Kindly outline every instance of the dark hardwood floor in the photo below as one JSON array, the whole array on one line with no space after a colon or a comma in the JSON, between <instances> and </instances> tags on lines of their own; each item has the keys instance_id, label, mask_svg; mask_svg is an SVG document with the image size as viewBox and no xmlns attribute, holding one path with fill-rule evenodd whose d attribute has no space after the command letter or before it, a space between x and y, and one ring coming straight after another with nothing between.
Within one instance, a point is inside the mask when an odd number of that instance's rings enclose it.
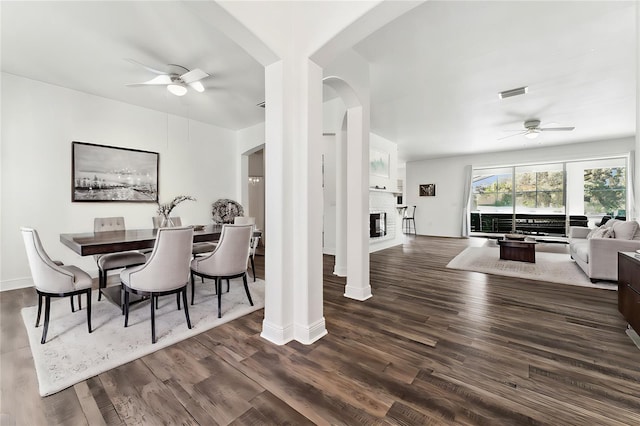
<instances>
[{"instance_id":1,"label":"dark hardwood floor","mask_svg":"<svg viewBox=\"0 0 640 426\"><path fill-rule=\"evenodd\" d=\"M313 345L289 344L277 347L260 338L262 310L100 375L45 399L38 396L37 379L19 309L37 302L32 288L0 293L1 346L1 425L162 424L238 425L249 424L390 424L413 425L438 424L493 425L635 425L640 424L640 352L624 333L626 324L617 310L617 292L539 282L446 269L447 262L469 245L479 245L482 240L423 237L407 237L405 245L371 254L371 281L374 297L362 303L343 297L345 280L331 275L333 258L325 256L324 313L329 334ZM258 276L263 275L263 257L257 257Z\"/></svg>"}]
</instances>

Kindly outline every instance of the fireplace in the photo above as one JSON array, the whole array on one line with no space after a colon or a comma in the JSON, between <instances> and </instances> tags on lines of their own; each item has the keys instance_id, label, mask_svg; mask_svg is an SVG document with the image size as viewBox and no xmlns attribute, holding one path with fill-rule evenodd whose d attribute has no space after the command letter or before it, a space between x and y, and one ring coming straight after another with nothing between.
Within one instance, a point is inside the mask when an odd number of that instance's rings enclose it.
<instances>
[{"instance_id":1,"label":"fireplace","mask_svg":"<svg viewBox=\"0 0 640 426\"><path fill-rule=\"evenodd\" d=\"M373 238L386 236L387 232L386 219L386 213L383 212L379 213L370 213L370 238Z\"/></svg>"}]
</instances>

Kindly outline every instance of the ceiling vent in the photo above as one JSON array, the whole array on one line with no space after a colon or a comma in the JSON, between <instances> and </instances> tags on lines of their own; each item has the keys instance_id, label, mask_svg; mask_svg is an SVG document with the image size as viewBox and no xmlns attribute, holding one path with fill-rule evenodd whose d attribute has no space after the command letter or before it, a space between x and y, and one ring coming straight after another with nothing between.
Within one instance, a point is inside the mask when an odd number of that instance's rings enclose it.
<instances>
[{"instance_id":1,"label":"ceiling vent","mask_svg":"<svg viewBox=\"0 0 640 426\"><path fill-rule=\"evenodd\" d=\"M505 91L499 93L498 96L500 99L504 99L510 97L522 95L527 93L528 91L528 87L526 86L522 87Z\"/></svg>"},{"instance_id":2,"label":"ceiling vent","mask_svg":"<svg viewBox=\"0 0 640 426\"><path fill-rule=\"evenodd\" d=\"M267 107L266 106L265 101L263 101L259 103L256 106L263 108Z\"/></svg>"}]
</instances>

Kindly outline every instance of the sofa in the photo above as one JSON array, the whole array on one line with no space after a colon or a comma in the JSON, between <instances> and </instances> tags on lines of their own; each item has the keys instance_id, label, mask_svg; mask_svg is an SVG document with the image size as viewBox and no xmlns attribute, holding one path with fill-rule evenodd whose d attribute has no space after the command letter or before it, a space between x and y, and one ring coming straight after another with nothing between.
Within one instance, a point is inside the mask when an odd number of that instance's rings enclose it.
<instances>
[{"instance_id":1,"label":"sofa","mask_svg":"<svg viewBox=\"0 0 640 426\"><path fill-rule=\"evenodd\" d=\"M575 226L570 227L569 240L571 258L583 269L592 282L603 280L617 281L618 277L618 252L632 252L640 249L640 224L636 221L626 221L615 219L610 219L600 227L593 229Z\"/></svg>"}]
</instances>

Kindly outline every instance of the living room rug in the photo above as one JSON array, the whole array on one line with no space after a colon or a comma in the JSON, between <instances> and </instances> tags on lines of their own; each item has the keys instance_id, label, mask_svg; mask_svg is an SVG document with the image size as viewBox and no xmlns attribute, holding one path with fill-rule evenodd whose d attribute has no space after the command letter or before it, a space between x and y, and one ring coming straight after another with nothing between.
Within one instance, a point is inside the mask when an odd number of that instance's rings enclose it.
<instances>
[{"instance_id":1,"label":"living room rug","mask_svg":"<svg viewBox=\"0 0 640 426\"><path fill-rule=\"evenodd\" d=\"M93 290L92 315L92 325L93 331L90 335L87 330L85 300L81 311L71 312L69 298L52 299L50 320L47 341L44 345L40 343L44 318L44 311L39 328L34 328L37 311L37 306L22 308L22 316L27 330L38 378L40 395L45 396L55 393L82 381L235 319L264 307L264 280L249 283L254 306L250 306L241 279L231 280L230 292L222 294L222 318L217 318L217 297L214 293L214 283L210 280L196 284L195 305L188 305L192 328L188 330L183 310L177 310L175 294L159 298L159 307L156 311L156 344L151 343L150 309L147 301L130 307L129 327L124 328L124 318L119 308L107 300L97 301L98 292Z\"/></svg>"},{"instance_id":2,"label":"living room rug","mask_svg":"<svg viewBox=\"0 0 640 426\"><path fill-rule=\"evenodd\" d=\"M571 259L569 254L551 251L544 251L536 249L536 263L531 263L507 260L500 260L499 247L495 246L484 246L482 247L471 247L467 248L450 261L446 268L463 270L542 281L611 290L617 290L617 284L604 281L592 283L579 266Z\"/></svg>"}]
</instances>

